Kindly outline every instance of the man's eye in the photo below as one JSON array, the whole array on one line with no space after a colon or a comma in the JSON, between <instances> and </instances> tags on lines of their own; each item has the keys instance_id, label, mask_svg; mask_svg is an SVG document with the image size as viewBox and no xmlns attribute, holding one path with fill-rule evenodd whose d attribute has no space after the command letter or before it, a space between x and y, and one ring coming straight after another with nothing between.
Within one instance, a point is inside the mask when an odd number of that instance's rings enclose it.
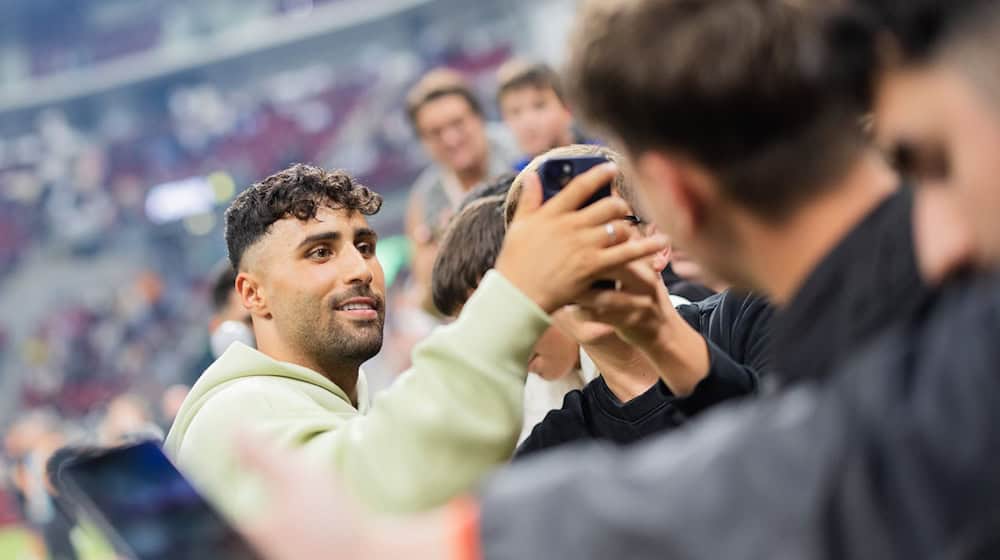
<instances>
[{"instance_id":1,"label":"man's eye","mask_svg":"<svg viewBox=\"0 0 1000 560\"><path fill-rule=\"evenodd\" d=\"M308 256L311 258L318 258L316 259L328 258L332 254L327 247L318 247L309 252Z\"/></svg>"},{"instance_id":2,"label":"man's eye","mask_svg":"<svg viewBox=\"0 0 1000 560\"><path fill-rule=\"evenodd\" d=\"M950 170L947 156L941 147L933 144L921 145L904 141L900 141L893 146L889 157L890 163L900 175L906 178L919 181L926 180L935 181L947 179Z\"/></svg>"},{"instance_id":3,"label":"man's eye","mask_svg":"<svg viewBox=\"0 0 1000 560\"><path fill-rule=\"evenodd\" d=\"M357 245L357 250L363 254L363 255L368 256L373 256L375 253L375 245L372 243L361 243Z\"/></svg>"}]
</instances>

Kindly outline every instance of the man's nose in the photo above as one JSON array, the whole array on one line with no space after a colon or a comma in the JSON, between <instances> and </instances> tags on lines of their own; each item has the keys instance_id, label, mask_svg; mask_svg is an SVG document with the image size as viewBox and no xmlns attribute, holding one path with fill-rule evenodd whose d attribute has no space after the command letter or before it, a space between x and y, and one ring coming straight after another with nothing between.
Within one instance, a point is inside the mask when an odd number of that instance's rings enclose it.
<instances>
[{"instance_id":1,"label":"man's nose","mask_svg":"<svg viewBox=\"0 0 1000 560\"><path fill-rule=\"evenodd\" d=\"M342 264L344 277L343 280L345 284L370 284L373 279L373 274L369 265L369 260L354 246L343 255L344 262Z\"/></svg>"}]
</instances>

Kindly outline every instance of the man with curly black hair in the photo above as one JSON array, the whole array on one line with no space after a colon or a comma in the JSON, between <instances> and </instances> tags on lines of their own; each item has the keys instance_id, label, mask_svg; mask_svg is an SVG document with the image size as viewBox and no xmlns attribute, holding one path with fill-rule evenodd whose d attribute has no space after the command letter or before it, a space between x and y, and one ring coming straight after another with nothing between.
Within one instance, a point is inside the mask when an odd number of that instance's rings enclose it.
<instances>
[{"instance_id":1,"label":"man with curly black hair","mask_svg":"<svg viewBox=\"0 0 1000 560\"><path fill-rule=\"evenodd\" d=\"M431 508L472 487L487 471L511 457L521 426L524 381L532 348L550 323L549 314L567 303L610 269L661 250L665 240L631 240L618 224L629 211L622 201L607 200L576 211L615 171L596 169L541 207L540 188L512 228L496 263L454 324L437 330L414 351L412 368L372 404L361 365L380 351L386 305L384 273L375 255L377 235L366 219L379 211L383 199L346 173L297 164L256 184L238 196L226 213L226 239L241 302L251 315L258 349L234 342L201 377L182 406L164 446L187 474L230 515L240 517L259 508L255 486L240 468L233 445L239 430L252 430L286 448L301 448L315 463L346 478L353 493L376 511L403 512Z\"/></svg>"}]
</instances>

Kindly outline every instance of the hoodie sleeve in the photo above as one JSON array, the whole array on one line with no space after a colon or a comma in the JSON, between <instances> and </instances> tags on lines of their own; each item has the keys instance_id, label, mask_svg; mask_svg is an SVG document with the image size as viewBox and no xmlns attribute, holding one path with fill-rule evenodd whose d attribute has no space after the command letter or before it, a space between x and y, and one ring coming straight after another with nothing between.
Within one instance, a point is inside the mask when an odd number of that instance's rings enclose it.
<instances>
[{"instance_id":1,"label":"hoodie sleeve","mask_svg":"<svg viewBox=\"0 0 1000 560\"><path fill-rule=\"evenodd\" d=\"M304 445L311 458L333 464L348 488L373 509L390 512L406 512L432 508L473 487L488 471L511 458L523 420L523 391L527 364L536 341L550 324L546 314L497 272L488 273L456 322L438 329L414 350L413 366L375 400L369 414L351 419L338 429L314 435Z\"/></svg>"}]
</instances>

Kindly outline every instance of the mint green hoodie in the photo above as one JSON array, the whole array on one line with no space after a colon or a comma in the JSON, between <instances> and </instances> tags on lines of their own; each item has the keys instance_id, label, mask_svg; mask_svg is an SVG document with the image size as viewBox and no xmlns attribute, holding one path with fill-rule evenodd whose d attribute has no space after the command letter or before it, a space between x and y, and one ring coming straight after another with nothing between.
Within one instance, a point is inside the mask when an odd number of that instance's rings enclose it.
<instances>
[{"instance_id":1,"label":"mint green hoodie","mask_svg":"<svg viewBox=\"0 0 1000 560\"><path fill-rule=\"evenodd\" d=\"M240 429L259 433L286 447L299 449L313 462L336 473L344 485L375 512L400 513L431 509L472 488L484 474L511 456L521 427L523 390L527 363L536 341L549 326L549 317L496 271L489 272L455 323L439 328L413 350L413 366L368 406L367 387L362 374L358 381L359 409L355 408L344 391L317 372L292 364L278 361L236 342L200 378L183 404L166 440L164 449L206 494L231 516L239 517L263 507L255 479L244 471L235 453L234 436Z\"/></svg>"}]
</instances>

